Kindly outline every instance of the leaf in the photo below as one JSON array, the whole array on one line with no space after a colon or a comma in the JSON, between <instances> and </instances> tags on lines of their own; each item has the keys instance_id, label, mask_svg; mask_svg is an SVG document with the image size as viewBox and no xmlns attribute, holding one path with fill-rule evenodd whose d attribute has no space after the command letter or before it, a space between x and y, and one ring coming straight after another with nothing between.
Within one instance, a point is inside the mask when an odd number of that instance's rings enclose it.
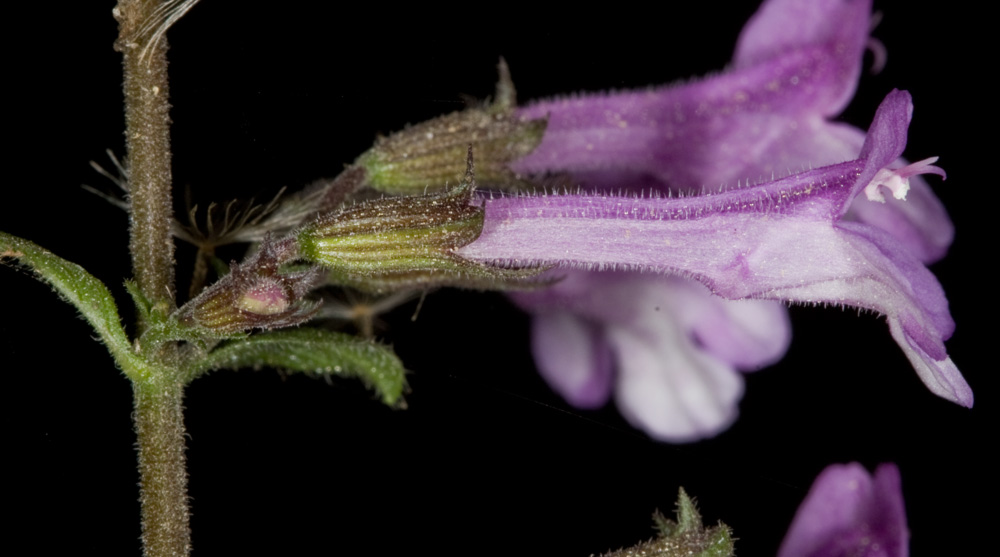
<instances>
[{"instance_id":1,"label":"leaf","mask_svg":"<svg viewBox=\"0 0 1000 557\"><path fill-rule=\"evenodd\" d=\"M12 259L34 271L39 279L50 284L66 301L75 306L96 331L125 373L134 380L145 378L148 365L132 350L132 346L123 329L114 299L105 285L77 264L67 261L31 242L15 236L0 232L0 262Z\"/></svg>"},{"instance_id":2,"label":"leaf","mask_svg":"<svg viewBox=\"0 0 1000 557\"><path fill-rule=\"evenodd\" d=\"M301 328L293 330L284 330L253 335L245 339L233 341L215 350L188 366L187 373L191 379L209 370L270 367L294 371L359 378L378 393L383 403L392 406L402 405L401 396L406 384L404 367L398 357L387 347L346 334L310 328Z\"/></svg>"}]
</instances>

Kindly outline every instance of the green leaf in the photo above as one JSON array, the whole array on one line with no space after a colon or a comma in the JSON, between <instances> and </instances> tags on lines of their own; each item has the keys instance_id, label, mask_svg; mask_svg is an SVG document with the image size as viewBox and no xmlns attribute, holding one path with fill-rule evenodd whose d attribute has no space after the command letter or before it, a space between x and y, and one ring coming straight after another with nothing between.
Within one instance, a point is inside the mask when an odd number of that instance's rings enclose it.
<instances>
[{"instance_id":1,"label":"green leaf","mask_svg":"<svg viewBox=\"0 0 1000 557\"><path fill-rule=\"evenodd\" d=\"M216 349L187 367L188 377L193 378L209 370L270 367L275 367L287 370L358 378L376 391L385 404L393 406L402 404L402 393L405 387L405 370L399 358L387 347L346 334L310 328L301 328L253 335L245 339L233 341Z\"/></svg>"},{"instance_id":2,"label":"green leaf","mask_svg":"<svg viewBox=\"0 0 1000 557\"><path fill-rule=\"evenodd\" d=\"M148 372L148 366L134 351L121 325L115 302L109 290L103 283L76 264L65 260L29 241L0 232L0 261L14 260L34 271L39 279L50 284L66 301L75 306L96 331L125 373L134 380L145 379Z\"/></svg>"}]
</instances>

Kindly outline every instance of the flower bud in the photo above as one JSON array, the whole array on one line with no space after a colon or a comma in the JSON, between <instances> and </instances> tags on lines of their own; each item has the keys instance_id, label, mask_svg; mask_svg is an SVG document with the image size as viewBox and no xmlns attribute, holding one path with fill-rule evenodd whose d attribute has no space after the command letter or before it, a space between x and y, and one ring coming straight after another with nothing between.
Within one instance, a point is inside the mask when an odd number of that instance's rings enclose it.
<instances>
[{"instance_id":1,"label":"flower bud","mask_svg":"<svg viewBox=\"0 0 1000 557\"><path fill-rule=\"evenodd\" d=\"M201 330L211 337L227 336L255 329L271 329L298 325L311 317L318 308L319 303L302 300L304 296L320 282L322 271L316 268L293 272L280 272L280 266L298 257L294 242L290 240L275 242L268 237L263 242L258 251L241 264L232 263L230 272L179 309L176 314L178 321L191 328Z\"/></svg>"}]
</instances>

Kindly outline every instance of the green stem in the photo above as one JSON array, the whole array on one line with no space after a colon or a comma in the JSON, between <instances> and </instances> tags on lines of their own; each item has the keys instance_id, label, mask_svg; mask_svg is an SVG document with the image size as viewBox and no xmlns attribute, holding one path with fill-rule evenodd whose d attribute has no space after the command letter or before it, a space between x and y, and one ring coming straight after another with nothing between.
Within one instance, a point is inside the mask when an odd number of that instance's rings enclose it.
<instances>
[{"instance_id":1,"label":"green stem","mask_svg":"<svg viewBox=\"0 0 1000 557\"><path fill-rule=\"evenodd\" d=\"M165 29L192 4L155 0L121 0L112 12L119 23L119 36L114 47L123 54L127 163L131 228L130 246L136 283L143 297L151 303L151 319L140 319L139 334L176 307L174 288L174 247L171 227L173 219L169 105ZM144 553L148 556L187 556L191 552L182 400L184 383L172 379L176 376L177 345L169 342L144 355L153 368L147 378L133 381L135 411L134 419L138 440Z\"/></svg>"},{"instance_id":2,"label":"green stem","mask_svg":"<svg viewBox=\"0 0 1000 557\"><path fill-rule=\"evenodd\" d=\"M183 414L183 384L179 382L165 382L155 383L137 381L133 383L135 409L133 418L138 436L139 461L142 514L142 540L146 556L188 556L191 548L189 519Z\"/></svg>"},{"instance_id":3,"label":"green stem","mask_svg":"<svg viewBox=\"0 0 1000 557\"><path fill-rule=\"evenodd\" d=\"M130 249L136 281L142 292L155 306L165 311L174 308L174 247L171 229L172 218L170 129L166 43L163 33L158 33L159 23L156 14L161 2L154 0L121 0L113 12L119 23L120 34L115 46L123 55L127 161L131 226Z\"/></svg>"}]
</instances>

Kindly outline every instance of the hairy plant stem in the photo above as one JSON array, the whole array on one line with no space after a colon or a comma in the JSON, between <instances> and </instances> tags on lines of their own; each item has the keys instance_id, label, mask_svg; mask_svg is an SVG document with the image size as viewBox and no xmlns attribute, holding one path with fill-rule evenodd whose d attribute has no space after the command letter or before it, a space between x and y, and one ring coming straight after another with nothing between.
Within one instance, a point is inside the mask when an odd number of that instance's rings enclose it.
<instances>
[{"instance_id":1,"label":"hairy plant stem","mask_svg":"<svg viewBox=\"0 0 1000 557\"><path fill-rule=\"evenodd\" d=\"M130 245L136 282L147 299L166 310L174 308L174 247L171 229L173 214L171 191L172 187L167 62L166 56L167 44L164 35L158 32L157 9L162 3L156 0L121 0L113 12L119 23L119 37L114 46L123 54L126 121L126 141L131 233Z\"/></svg>"},{"instance_id":2,"label":"hairy plant stem","mask_svg":"<svg viewBox=\"0 0 1000 557\"><path fill-rule=\"evenodd\" d=\"M184 385L181 381L154 382L134 382L134 420L138 438L142 518L142 538L145 556L186 556L191 552L185 450L182 400Z\"/></svg>"},{"instance_id":3,"label":"hairy plant stem","mask_svg":"<svg viewBox=\"0 0 1000 557\"><path fill-rule=\"evenodd\" d=\"M176 306L174 291L174 248L171 225L173 219L169 105L165 29L175 18L171 19L173 6L159 0L121 0L112 12L119 24L119 35L114 47L123 54L127 164L130 218L130 249L136 283L145 298L151 301L153 316L164 317ZM185 556L190 554L190 536L183 414L183 382L174 380L177 345L168 342L144 357L152 364L149 380L134 381L134 420L138 441L144 555L149 556ZM139 322L139 335L151 324Z\"/></svg>"}]
</instances>

